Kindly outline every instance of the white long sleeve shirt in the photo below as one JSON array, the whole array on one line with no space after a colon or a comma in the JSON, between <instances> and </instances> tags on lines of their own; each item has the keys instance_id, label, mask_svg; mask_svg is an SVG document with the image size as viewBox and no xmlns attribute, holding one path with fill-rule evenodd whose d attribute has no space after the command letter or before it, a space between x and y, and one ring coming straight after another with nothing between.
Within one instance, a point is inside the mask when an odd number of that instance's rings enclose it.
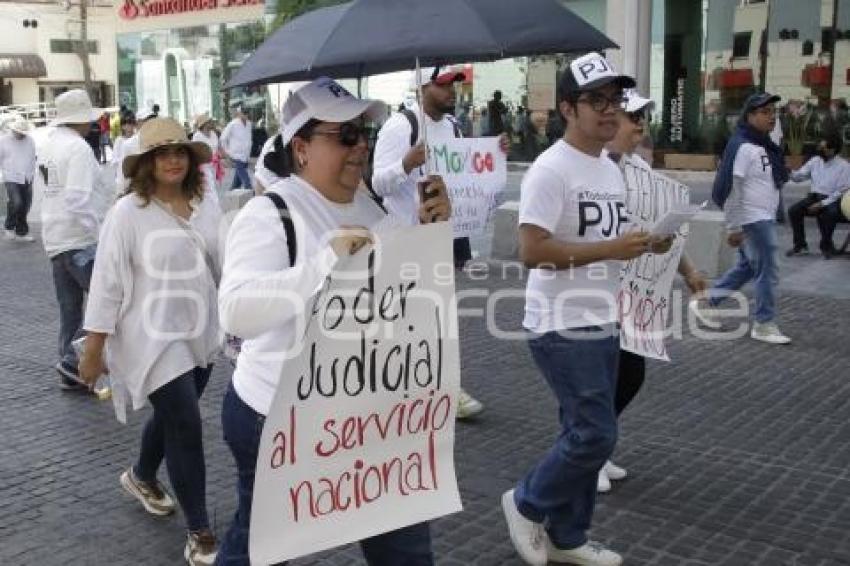
<instances>
[{"instance_id":1,"label":"white long sleeve shirt","mask_svg":"<svg viewBox=\"0 0 850 566\"><path fill-rule=\"evenodd\" d=\"M247 162L249 160L252 144L252 125L250 121L236 118L230 121L221 134L220 141L221 146L229 157L235 160Z\"/></svg>"},{"instance_id":2,"label":"white long sleeve shirt","mask_svg":"<svg viewBox=\"0 0 850 566\"><path fill-rule=\"evenodd\" d=\"M108 192L108 186L102 181L100 168L91 148L79 134L68 128L59 126L50 132L37 157L40 174L46 175L41 214L42 224L42 237L47 255L52 258L63 252L85 248L97 243L100 225L114 195Z\"/></svg>"},{"instance_id":3,"label":"white long sleeve shirt","mask_svg":"<svg viewBox=\"0 0 850 566\"><path fill-rule=\"evenodd\" d=\"M18 139L12 132L0 135L0 169L4 182L22 184L31 183L35 172L36 162L36 155L35 144L30 136L24 135L22 139Z\"/></svg>"},{"instance_id":4,"label":"white long sleeve shirt","mask_svg":"<svg viewBox=\"0 0 850 566\"><path fill-rule=\"evenodd\" d=\"M277 210L270 198L258 197L251 199L236 216L227 235L224 266L219 298L219 314L223 330L244 339L233 376L233 384L240 398L260 414L267 415L286 361L300 345L307 306L335 265L338 257L328 243L334 231L344 225L360 225L377 230L404 223L391 216L387 217L365 191L358 191L352 203L344 204L331 202L304 180L292 175L266 189L280 195L286 202L294 223L297 250L295 265L290 266L285 231Z\"/></svg>"},{"instance_id":5,"label":"white long sleeve shirt","mask_svg":"<svg viewBox=\"0 0 850 566\"><path fill-rule=\"evenodd\" d=\"M416 183L424 175L425 167L415 168L409 174L404 171L403 162L404 157L411 148L410 139L412 132L410 122L402 113L395 113L385 123L379 132L375 148L372 181L375 192L384 198L384 205L389 212L407 220L410 225L418 224L419 195ZM435 121L426 114L424 119L429 143L455 138L454 125L448 115L444 115L440 121ZM423 126L420 122L417 143L422 139ZM414 104L411 109L420 120L419 108Z\"/></svg>"},{"instance_id":6,"label":"white long sleeve shirt","mask_svg":"<svg viewBox=\"0 0 850 566\"><path fill-rule=\"evenodd\" d=\"M104 223L93 270L84 326L85 330L107 334L105 363L109 369L117 408L129 397L135 410L141 408L153 391L195 367L206 367L212 360L220 345L216 285L199 242L209 253L215 269L219 271L218 234L221 212L216 203L207 198L192 203L193 211L188 222L164 210L167 204L152 202L146 205L135 193L121 198L111 209Z\"/></svg>"},{"instance_id":7,"label":"white long sleeve shirt","mask_svg":"<svg viewBox=\"0 0 850 566\"><path fill-rule=\"evenodd\" d=\"M811 181L811 192L828 197L821 202L825 207L838 200L846 189L850 188L850 164L844 158L837 156L825 162L820 156L810 158L800 169L791 173L791 180L798 182Z\"/></svg>"}]
</instances>

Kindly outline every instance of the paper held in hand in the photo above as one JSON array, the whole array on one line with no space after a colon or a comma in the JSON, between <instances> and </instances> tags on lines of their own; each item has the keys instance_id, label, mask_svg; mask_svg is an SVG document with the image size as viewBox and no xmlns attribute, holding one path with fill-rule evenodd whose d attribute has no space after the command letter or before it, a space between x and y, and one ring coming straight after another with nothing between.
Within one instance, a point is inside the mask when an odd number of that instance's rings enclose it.
<instances>
[{"instance_id":1,"label":"paper held in hand","mask_svg":"<svg viewBox=\"0 0 850 566\"><path fill-rule=\"evenodd\" d=\"M702 210L706 207L707 201L699 205L693 205L683 208L679 208L669 211L654 224L650 231L650 235L655 236L659 236L674 235L678 233L683 224L687 223Z\"/></svg>"}]
</instances>

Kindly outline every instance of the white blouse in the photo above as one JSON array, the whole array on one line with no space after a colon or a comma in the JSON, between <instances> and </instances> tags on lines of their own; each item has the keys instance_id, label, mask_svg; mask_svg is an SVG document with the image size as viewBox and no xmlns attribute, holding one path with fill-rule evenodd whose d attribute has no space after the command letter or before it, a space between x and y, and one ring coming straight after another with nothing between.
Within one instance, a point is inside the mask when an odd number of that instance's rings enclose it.
<instances>
[{"instance_id":1,"label":"white blouse","mask_svg":"<svg viewBox=\"0 0 850 566\"><path fill-rule=\"evenodd\" d=\"M221 212L217 204L210 198L192 202L193 212L188 222L170 213L167 204L153 200L147 205L134 193L120 199L109 212L102 229L92 276L84 327L87 331L107 334L105 361L109 370L116 410L120 420L128 396L134 409L142 408L151 393L194 367L205 367L211 363L220 345L220 333L217 311L216 273L220 272L218 234ZM211 266L205 258L202 246L208 250Z\"/></svg>"}]
</instances>

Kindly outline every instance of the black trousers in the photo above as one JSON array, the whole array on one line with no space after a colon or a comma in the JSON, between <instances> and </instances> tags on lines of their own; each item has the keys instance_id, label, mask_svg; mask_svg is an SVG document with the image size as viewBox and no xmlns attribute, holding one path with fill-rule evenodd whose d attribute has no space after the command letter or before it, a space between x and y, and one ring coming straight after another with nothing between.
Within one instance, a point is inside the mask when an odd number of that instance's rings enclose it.
<instances>
[{"instance_id":1,"label":"black trousers","mask_svg":"<svg viewBox=\"0 0 850 566\"><path fill-rule=\"evenodd\" d=\"M469 237L458 237L453 240L453 248L454 264L456 269L462 269L468 261L472 259L471 247Z\"/></svg>"},{"instance_id":2,"label":"black trousers","mask_svg":"<svg viewBox=\"0 0 850 566\"><path fill-rule=\"evenodd\" d=\"M841 210L841 202L839 200L823 208L817 216L817 221L821 236L820 249L823 251L834 251L833 234L837 224L840 222L848 222L850 220L845 217Z\"/></svg>"},{"instance_id":3,"label":"black trousers","mask_svg":"<svg viewBox=\"0 0 850 566\"><path fill-rule=\"evenodd\" d=\"M788 214L793 232L793 244L795 248L800 248L807 247L804 224L805 217L808 213L807 211L810 206L826 198L826 196L818 193L809 193L806 197L789 207Z\"/></svg>"},{"instance_id":4,"label":"black trousers","mask_svg":"<svg viewBox=\"0 0 850 566\"><path fill-rule=\"evenodd\" d=\"M624 350L620 350L617 384L615 395L615 410L618 417L632 401L641 388L645 380L646 366L645 357Z\"/></svg>"}]
</instances>

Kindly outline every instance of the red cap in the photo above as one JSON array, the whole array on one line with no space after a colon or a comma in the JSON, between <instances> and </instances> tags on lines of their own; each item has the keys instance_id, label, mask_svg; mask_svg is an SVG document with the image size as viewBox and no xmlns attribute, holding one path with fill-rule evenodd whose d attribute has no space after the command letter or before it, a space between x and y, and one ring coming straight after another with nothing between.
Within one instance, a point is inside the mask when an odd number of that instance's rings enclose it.
<instances>
[{"instance_id":1,"label":"red cap","mask_svg":"<svg viewBox=\"0 0 850 566\"><path fill-rule=\"evenodd\" d=\"M463 82L465 79L465 74L462 72L449 71L439 74L429 82L438 86L446 86L452 84L456 82Z\"/></svg>"}]
</instances>

